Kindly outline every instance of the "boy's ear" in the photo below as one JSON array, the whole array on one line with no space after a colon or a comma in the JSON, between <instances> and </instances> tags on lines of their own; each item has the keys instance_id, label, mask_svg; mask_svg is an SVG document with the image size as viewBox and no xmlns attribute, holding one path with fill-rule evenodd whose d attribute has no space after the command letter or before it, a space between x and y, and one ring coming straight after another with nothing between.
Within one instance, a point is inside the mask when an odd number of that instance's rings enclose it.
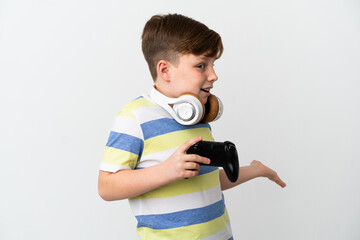
<instances>
[{"instance_id":1,"label":"boy's ear","mask_svg":"<svg viewBox=\"0 0 360 240\"><path fill-rule=\"evenodd\" d=\"M164 60L160 60L157 65L157 75L167 82L170 81L170 63L168 61Z\"/></svg>"}]
</instances>

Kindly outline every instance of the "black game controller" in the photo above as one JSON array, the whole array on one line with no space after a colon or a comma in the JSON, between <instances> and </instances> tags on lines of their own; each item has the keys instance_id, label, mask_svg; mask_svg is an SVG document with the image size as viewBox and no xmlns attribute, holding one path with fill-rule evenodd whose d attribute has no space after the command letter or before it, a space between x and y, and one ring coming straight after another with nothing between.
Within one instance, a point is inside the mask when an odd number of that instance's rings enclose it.
<instances>
[{"instance_id":1,"label":"black game controller","mask_svg":"<svg viewBox=\"0 0 360 240\"><path fill-rule=\"evenodd\" d=\"M235 145L231 142L227 141L223 142L203 141L199 141L189 148L187 151L188 154L196 154L205 157L209 158L211 160L210 164L204 164L202 165L217 166L223 168L228 178L231 182L235 182L238 178L239 172L239 164L237 152Z\"/></svg>"}]
</instances>

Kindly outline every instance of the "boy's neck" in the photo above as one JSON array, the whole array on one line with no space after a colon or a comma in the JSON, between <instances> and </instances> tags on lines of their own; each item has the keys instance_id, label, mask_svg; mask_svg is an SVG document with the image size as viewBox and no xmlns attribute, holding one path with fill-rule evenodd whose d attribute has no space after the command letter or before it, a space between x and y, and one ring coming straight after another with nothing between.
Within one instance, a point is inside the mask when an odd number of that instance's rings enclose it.
<instances>
[{"instance_id":1,"label":"boy's neck","mask_svg":"<svg viewBox=\"0 0 360 240\"><path fill-rule=\"evenodd\" d=\"M159 92L168 97L174 97L169 93L167 85L165 81L157 80L156 79L154 86Z\"/></svg>"}]
</instances>

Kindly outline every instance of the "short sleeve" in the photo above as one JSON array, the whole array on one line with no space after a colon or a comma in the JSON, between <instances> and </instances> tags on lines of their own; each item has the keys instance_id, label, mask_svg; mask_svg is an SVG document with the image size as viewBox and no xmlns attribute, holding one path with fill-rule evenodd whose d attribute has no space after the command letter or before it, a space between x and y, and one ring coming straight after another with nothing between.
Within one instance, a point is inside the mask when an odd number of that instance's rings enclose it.
<instances>
[{"instance_id":1,"label":"short sleeve","mask_svg":"<svg viewBox=\"0 0 360 240\"><path fill-rule=\"evenodd\" d=\"M116 172L120 170L129 169L135 169L138 163L140 157L142 153L144 142L141 128L136 118L130 111L124 109L119 112L114 121L101 161L100 166L100 170L105 171L112 172Z\"/></svg>"}]
</instances>

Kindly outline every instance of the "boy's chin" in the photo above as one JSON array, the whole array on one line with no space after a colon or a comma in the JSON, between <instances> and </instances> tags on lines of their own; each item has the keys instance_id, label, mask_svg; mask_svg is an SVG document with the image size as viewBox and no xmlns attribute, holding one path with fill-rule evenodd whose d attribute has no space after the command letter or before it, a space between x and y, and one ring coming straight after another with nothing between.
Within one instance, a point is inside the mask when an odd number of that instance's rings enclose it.
<instances>
[{"instance_id":1,"label":"boy's chin","mask_svg":"<svg viewBox=\"0 0 360 240\"><path fill-rule=\"evenodd\" d=\"M209 94L201 94L201 92L198 96L198 97L204 105L205 104L206 104L207 101L209 96L207 95Z\"/></svg>"},{"instance_id":2,"label":"boy's chin","mask_svg":"<svg viewBox=\"0 0 360 240\"><path fill-rule=\"evenodd\" d=\"M202 97L200 98L202 103L205 105L207 103L208 99L208 97Z\"/></svg>"}]
</instances>

